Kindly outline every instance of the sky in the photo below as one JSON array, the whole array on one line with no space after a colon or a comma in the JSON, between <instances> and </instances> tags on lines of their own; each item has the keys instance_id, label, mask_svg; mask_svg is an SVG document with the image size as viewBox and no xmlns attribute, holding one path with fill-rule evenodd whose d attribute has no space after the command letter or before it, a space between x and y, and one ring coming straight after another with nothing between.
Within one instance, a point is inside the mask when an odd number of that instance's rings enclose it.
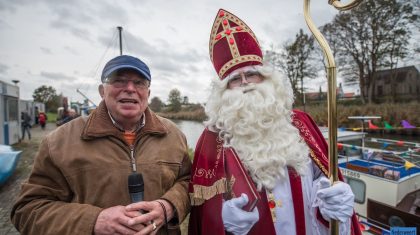
<instances>
[{"instance_id":1,"label":"sky","mask_svg":"<svg viewBox=\"0 0 420 235\"><path fill-rule=\"evenodd\" d=\"M209 57L208 46L211 27L219 9L223 8L241 18L255 33L263 50L272 46L279 47L286 41L292 41L301 27L308 34L303 14L303 1L287 0L171 0L103 0L99 1L67 0L0 0L0 80L10 83L14 80L19 80L20 93L21 99L30 100L35 89L43 85L52 86L71 101L80 101L84 99L76 90L78 89L98 105L101 99L97 89L100 82L101 71L106 62L119 54L118 33L116 26L123 26L123 53L139 57L150 67L152 78L151 93L150 98L158 96L163 102L167 102L169 91L175 88L179 90L182 96L188 96L190 102L203 103L207 99L211 79L217 76ZM324 1L312 1L311 14L317 26L330 22L338 11ZM307 86L314 91L318 91L320 84L326 92L326 80L321 78L313 81Z\"/></svg>"}]
</instances>

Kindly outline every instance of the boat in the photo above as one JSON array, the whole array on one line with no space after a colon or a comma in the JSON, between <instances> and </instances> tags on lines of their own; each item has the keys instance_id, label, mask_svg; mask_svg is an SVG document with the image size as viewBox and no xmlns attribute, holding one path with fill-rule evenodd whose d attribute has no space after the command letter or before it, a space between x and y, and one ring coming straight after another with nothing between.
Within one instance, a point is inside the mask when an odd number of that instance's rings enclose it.
<instances>
[{"instance_id":1,"label":"boat","mask_svg":"<svg viewBox=\"0 0 420 235\"><path fill-rule=\"evenodd\" d=\"M351 149L354 153L359 151L359 154L352 155L347 153L339 159L339 167L346 181L350 186L355 196L355 210L361 222L365 227L366 234L389 234L391 228L398 227L406 227L415 228L420 232L420 167L418 166L420 162L420 143L408 142L403 143L398 141L374 138L367 138L363 141L366 145L365 147L346 144L342 144L342 151ZM384 143L388 144L386 149L368 147Z\"/></svg>"},{"instance_id":2,"label":"boat","mask_svg":"<svg viewBox=\"0 0 420 235\"><path fill-rule=\"evenodd\" d=\"M4 145L0 145L0 186L3 185L14 172L16 168L18 162L20 158L21 151L15 151L10 147L12 146Z\"/></svg>"},{"instance_id":3,"label":"boat","mask_svg":"<svg viewBox=\"0 0 420 235\"><path fill-rule=\"evenodd\" d=\"M362 132L353 131L338 129L337 134L337 141L340 142L341 142L362 141L366 135L368 133ZM326 141L328 141L328 128L326 127L318 127Z\"/></svg>"},{"instance_id":4,"label":"boat","mask_svg":"<svg viewBox=\"0 0 420 235\"><path fill-rule=\"evenodd\" d=\"M341 130L339 129L337 133L338 157L339 167L346 181L350 186L355 196L355 209L364 231L364 234L390 234L391 227L408 227L415 228L420 232L420 143L415 142L369 137L367 132ZM324 127L319 127L326 141L328 138L328 129ZM354 117L363 121L378 118L379 117Z\"/></svg>"}]
</instances>

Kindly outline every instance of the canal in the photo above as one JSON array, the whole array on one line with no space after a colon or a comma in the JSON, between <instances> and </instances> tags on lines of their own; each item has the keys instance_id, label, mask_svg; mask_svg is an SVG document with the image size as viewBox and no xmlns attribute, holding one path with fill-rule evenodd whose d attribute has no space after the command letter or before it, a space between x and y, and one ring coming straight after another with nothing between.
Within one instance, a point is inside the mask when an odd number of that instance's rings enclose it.
<instances>
[{"instance_id":1,"label":"canal","mask_svg":"<svg viewBox=\"0 0 420 235\"><path fill-rule=\"evenodd\" d=\"M197 142L201 134L204 129L204 125L202 122L186 120L171 120L176 123L181 130L186 136L188 144L188 146L194 150ZM403 135L388 133L382 133L378 132L376 133L368 133L365 138L377 138L394 140L399 141L415 142L420 143L420 136L412 135Z\"/></svg>"}]
</instances>

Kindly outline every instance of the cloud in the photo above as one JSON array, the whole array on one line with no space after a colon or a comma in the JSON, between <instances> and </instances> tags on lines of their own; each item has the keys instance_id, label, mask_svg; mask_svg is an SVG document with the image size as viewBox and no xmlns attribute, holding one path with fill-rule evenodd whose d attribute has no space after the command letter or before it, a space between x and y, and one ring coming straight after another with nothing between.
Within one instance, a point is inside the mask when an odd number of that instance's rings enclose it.
<instances>
[{"instance_id":1,"label":"cloud","mask_svg":"<svg viewBox=\"0 0 420 235\"><path fill-rule=\"evenodd\" d=\"M11 26L5 21L1 19L0 20L0 30L9 29L11 29Z\"/></svg>"},{"instance_id":2,"label":"cloud","mask_svg":"<svg viewBox=\"0 0 420 235\"><path fill-rule=\"evenodd\" d=\"M56 19L58 20L53 20L50 24L51 27L64 31L66 31L73 35L74 36L83 39L87 41L93 41L90 39L90 35L89 31L86 30L81 28L82 27L75 27L74 24L69 23L71 22L64 21L60 19Z\"/></svg>"},{"instance_id":3,"label":"cloud","mask_svg":"<svg viewBox=\"0 0 420 235\"><path fill-rule=\"evenodd\" d=\"M26 1L22 0L10 1L4 0L6 1L0 1L0 11L8 11L14 13L16 12L19 5L24 5L22 4Z\"/></svg>"},{"instance_id":4,"label":"cloud","mask_svg":"<svg viewBox=\"0 0 420 235\"><path fill-rule=\"evenodd\" d=\"M51 49L44 47L40 47L40 50L45 54L52 55L53 54L51 50Z\"/></svg>"},{"instance_id":5,"label":"cloud","mask_svg":"<svg viewBox=\"0 0 420 235\"><path fill-rule=\"evenodd\" d=\"M58 73L50 72L41 71L40 76L53 80L63 82L67 80L68 81L75 81L76 79L76 77L66 75L62 73Z\"/></svg>"},{"instance_id":6,"label":"cloud","mask_svg":"<svg viewBox=\"0 0 420 235\"><path fill-rule=\"evenodd\" d=\"M200 71L198 67L193 64L189 64L188 66L188 70L192 72L197 73Z\"/></svg>"},{"instance_id":7,"label":"cloud","mask_svg":"<svg viewBox=\"0 0 420 235\"><path fill-rule=\"evenodd\" d=\"M184 73L181 68L183 66L171 59L163 58L155 57L157 58L152 59L150 63L149 62L150 65L153 69L158 71L163 74L168 74L166 75L170 76L174 74L181 75L185 75L185 71Z\"/></svg>"},{"instance_id":8,"label":"cloud","mask_svg":"<svg viewBox=\"0 0 420 235\"><path fill-rule=\"evenodd\" d=\"M4 74L9 68L10 67L4 64L0 63L0 74Z\"/></svg>"},{"instance_id":9,"label":"cloud","mask_svg":"<svg viewBox=\"0 0 420 235\"><path fill-rule=\"evenodd\" d=\"M80 38L84 40L91 41L91 37L89 29L91 25L95 25L95 18L92 17L91 9L88 4L82 1L65 1L47 0L41 1L50 12L50 20L49 24L52 28L67 32L75 37Z\"/></svg>"},{"instance_id":10,"label":"cloud","mask_svg":"<svg viewBox=\"0 0 420 235\"><path fill-rule=\"evenodd\" d=\"M219 8L223 8L233 13L245 21L256 34L263 49L268 49L272 45L278 47L288 40L293 40L300 27L308 34L303 15L303 2L287 1L262 0L258 2L247 0L241 2L216 0L193 1L139 0L124 0L120 1L110 0L93 1L77 0L39 0L35 1L21 0L0 0L0 41L0 75L7 74L7 78L19 78L22 82L21 97L29 97L34 88L44 84L51 84L67 96L81 100L80 95L76 93L75 88L89 86L85 94L99 98L97 88L101 71L106 61L119 54L117 26L123 26L123 53L137 56L150 66L153 78L151 93L165 100L171 88L177 88L193 102L205 100L211 78L216 76L208 54L208 44L210 29ZM312 3L311 13L316 25L321 26L339 12L325 2L320 4ZM322 80L314 81L317 91Z\"/></svg>"},{"instance_id":11,"label":"cloud","mask_svg":"<svg viewBox=\"0 0 420 235\"><path fill-rule=\"evenodd\" d=\"M64 49L74 55L79 55L79 53L74 48L69 46L65 46Z\"/></svg>"},{"instance_id":12,"label":"cloud","mask_svg":"<svg viewBox=\"0 0 420 235\"><path fill-rule=\"evenodd\" d=\"M117 22L121 25L125 25L129 20L128 19L129 14L128 10L131 6L127 5L126 8L123 8L123 3L121 4L114 4L117 2L113 1L109 2L105 1L101 1L101 5L94 5L90 13L91 14L96 16L97 23L106 22ZM142 11L137 13L142 14ZM145 10L146 12L146 9L142 9Z\"/></svg>"},{"instance_id":13,"label":"cloud","mask_svg":"<svg viewBox=\"0 0 420 235\"><path fill-rule=\"evenodd\" d=\"M131 32L127 31L123 34L125 35L126 42L130 42L130 43L126 45L128 49L138 55L141 55L141 57L152 57L158 54L163 53L162 49L156 47L144 40L142 37L134 35Z\"/></svg>"},{"instance_id":14,"label":"cloud","mask_svg":"<svg viewBox=\"0 0 420 235\"><path fill-rule=\"evenodd\" d=\"M178 50L169 43L163 39L159 40L158 45L154 45L146 41L142 38L127 31L124 34L125 41L130 43L126 45L131 54L136 55L140 58L147 61L145 62L154 69L162 73L175 74L178 76L187 74L190 68L190 64L199 62L203 60L207 60L207 55L203 55L193 48L189 48ZM103 45L109 45L109 39L104 37L100 37L99 40Z\"/></svg>"}]
</instances>

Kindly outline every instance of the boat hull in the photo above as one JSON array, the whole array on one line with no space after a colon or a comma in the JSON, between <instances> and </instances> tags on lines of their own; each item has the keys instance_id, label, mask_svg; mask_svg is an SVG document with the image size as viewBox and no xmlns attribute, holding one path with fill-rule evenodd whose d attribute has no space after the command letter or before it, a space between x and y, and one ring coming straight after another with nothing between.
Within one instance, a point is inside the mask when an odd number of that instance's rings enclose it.
<instances>
[{"instance_id":1,"label":"boat hull","mask_svg":"<svg viewBox=\"0 0 420 235\"><path fill-rule=\"evenodd\" d=\"M7 180L13 173L15 170L20 157L20 151L15 151L11 152L6 152L0 153L0 185L3 185Z\"/></svg>"}]
</instances>

